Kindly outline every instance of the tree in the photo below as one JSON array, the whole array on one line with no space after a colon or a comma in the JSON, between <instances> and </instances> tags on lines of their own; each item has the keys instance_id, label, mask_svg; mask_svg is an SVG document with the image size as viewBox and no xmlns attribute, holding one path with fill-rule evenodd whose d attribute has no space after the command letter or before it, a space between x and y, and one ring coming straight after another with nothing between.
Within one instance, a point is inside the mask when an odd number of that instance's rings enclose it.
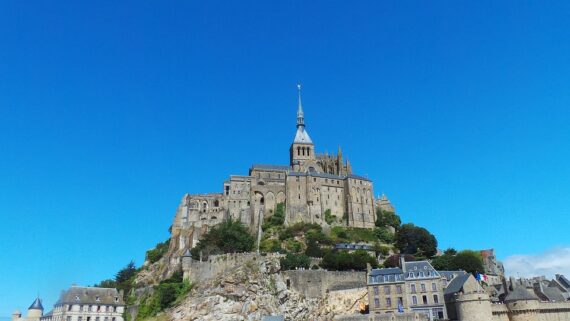
<instances>
[{"instance_id":1,"label":"tree","mask_svg":"<svg viewBox=\"0 0 570 321\"><path fill-rule=\"evenodd\" d=\"M147 260L151 263L154 263L161 259L167 252L169 247L170 239L169 239L164 242L158 243L155 247L155 248L150 250L146 252L146 256Z\"/></svg>"},{"instance_id":2,"label":"tree","mask_svg":"<svg viewBox=\"0 0 570 321\"><path fill-rule=\"evenodd\" d=\"M431 260L431 263L434 268L439 271L443 271L456 270L456 268L454 264L454 255L444 253L443 255L435 257Z\"/></svg>"},{"instance_id":3,"label":"tree","mask_svg":"<svg viewBox=\"0 0 570 321\"><path fill-rule=\"evenodd\" d=\"M424 228L415 226L414 224L409 223L401 226L401 228L397 231L395 239L395 246L404 254L413 254L417 256L430 258L437 253L437 241L434 235L433 235Z\"/></svg>"},{"instance_id":4,"label":"tree","mask_svg":"<svg viewBox=\"0 0 570 321\"><path fill-rule=\"evenodd\" d=\"M457 252L454 248L449 248L444 251L445 256L446 255L449 255L454 256L458 253Z\"/></svg>"},{"instance_id":5,"label":"tree","mask_svg":"<svg viewBox=\"0 0 570 321\"><path fill-rule=\"evenodd\" d=\"M127 265L116 274L115 279L116 283L120 284L129 281L136 273L137 269L136 269L134 261L131 260Z\"/></svg>"},{"instance_id":6,"label":"tree","mask_svg":"<svg viewBox=\"0 0 570 321\"><path fill-rule=\"evenodd\" d=\"M209 231L205 235L191 251L191 253L194 258L199 258L202 254L205 258L210 255L217 254L244 252L252 251L254 244L254 239L245 226L240 222L229 219L214 227Z\"/></svg>"},{"instance_id":7,"label":"tree","mask_svg":"<svg viewBox=\"0 0 570 321\"><path fill-rule=\"evenodd\" d=\"M378 227L374 229L374 232L376 236L381 242L386 244L390 244L394 242L394 236L387 228L383 227Z\"/></svg>"},{"instance_id":8,"label":"tree","mask_svg":"<svg viewBox=\"0 0 570 321\"><path fill-rule=\"evenodd\" d=\"M414 261L417 259L412 255L408 254L394 254L389 257L384 261L383 266L386 268L399 267L401 268L400 263L400 259L403 255L405 262Z\"/></svg>"},{"instance_id":9,"label":"tree","mask_svg":"<svg viewBox=\"0 0 570 321\"><path fill-rule=\"evenodd\" d=\"M456 254L453 258L453 267L456 269L463 270L470 273L474 274L478 272L484 272L482 257L480 253L476 251L470 250L463 250Z\"/></svg>"},{"instance_id":10,"label":"tree","mask_svg":"<svg viewBox=\"0 0 570 321\"><path fill-rule=\"evenodd\" d=\"M400 218L396 213L388 211L383 211L380 207L376 207L376 220L375 225L378 227L386 227L391 226L397 229L399 228L401 224L401 220Z\"/></svg>"},{"instance_id":11,"label":"tree","mask_svg":"<svg viewBox=\"0 0 570 321\"><path fill-rule=\"evenodd\" d=\"M308 269L310 265L310 259L307 255L303 254L296 254L288 253L285 257L280 259L281 269L282 270L293 270L299 268L304 268Z\"/></svg>"}]
</instances>

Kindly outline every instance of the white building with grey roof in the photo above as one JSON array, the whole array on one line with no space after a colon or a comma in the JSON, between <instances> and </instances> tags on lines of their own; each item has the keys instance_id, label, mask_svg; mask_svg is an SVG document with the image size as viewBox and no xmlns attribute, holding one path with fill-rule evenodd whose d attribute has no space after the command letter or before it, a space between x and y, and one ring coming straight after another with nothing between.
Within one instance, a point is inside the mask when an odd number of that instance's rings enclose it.
<instances>
[{"instance_id":1,"label":"white building with grey roof","mask_svg":"<svg viewBox=\"0 0 570 321\"><path fill-rule=\"evenodd\" d=\"M53 310L41 317L39 321L123 321L123 314L125 307L122 292L115 289L109 288L87 287L73 286L62 292L59 299L55 304Z\"/></svg>"}]
</instances>

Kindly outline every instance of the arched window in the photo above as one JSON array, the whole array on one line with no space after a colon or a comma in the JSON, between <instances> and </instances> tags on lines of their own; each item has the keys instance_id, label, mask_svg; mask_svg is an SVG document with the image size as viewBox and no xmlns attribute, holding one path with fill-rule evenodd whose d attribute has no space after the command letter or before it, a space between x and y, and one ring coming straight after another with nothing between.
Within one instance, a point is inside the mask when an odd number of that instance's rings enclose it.
<instances>
[{"instance_id":1,"label":"arched window","mask_svg":"<svg viewBox=\"0 0 570 321\"><path fill-rule=\"evenodd\" d=\"M220 201L216 200L214 202L214 207L219 207L219 202Z\"/></svg>"},{"instance_id":2,"label":"arched window","mask_svg":"<svg viewBox=\"0 0 570 321\"><path fill-rule=\"evenodd\" d=\"M300 154L301 148L299 147L297 147L298 156L300 156Z\"/></svg>"},{"instance_id":3,"label":"arched window","mask_svg":"<svg viewBox=\"0 0 570 321\"><path fill-rule=\"evenodd\" d=\"M305 156L305 147L302 147L302 155Z\"/></svg>"},{"instance_id":4,"label":"arched window","mask_svg":"<svg viewBox=\"0 0 570 321\"><path fill-rule=\"evenodd\" d=\"M307 147L307 156L310 156L310 147Z\"/></svg>"}]
</instances>

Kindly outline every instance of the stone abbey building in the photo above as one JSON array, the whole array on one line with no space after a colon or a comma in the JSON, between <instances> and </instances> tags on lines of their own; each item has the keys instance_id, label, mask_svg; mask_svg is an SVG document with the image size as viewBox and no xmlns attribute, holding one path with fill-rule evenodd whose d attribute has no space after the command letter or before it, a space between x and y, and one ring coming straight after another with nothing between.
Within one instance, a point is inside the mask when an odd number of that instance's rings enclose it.
<instances>
[{"instance_id":1,"label":"stone abbey building","mask_svg":"<svg viewBox=\"0 0 570 321\"><path fill-rule=\"evenodd\" d=\"M289 149L289 165L252 165L247 175L233 175L223 183L222 193L185 195L177 211L172 227L171 249L179 253L196 245L200 237L210 227L220 223L228 218L240 221L255 231L259 229L264 219L271 216L279 203L285 204L285 224L290 225L299 222L313 223L327 225L324 214L328 209L339 223L353 227L366 228L373 228L375 219L375 204L372 181L365 177L354 174L349 161L344 159L340 147L337 155L317 154L315 146L306 129L300 91L299 96L295 137Z\"/></svg>"}]
</instances>

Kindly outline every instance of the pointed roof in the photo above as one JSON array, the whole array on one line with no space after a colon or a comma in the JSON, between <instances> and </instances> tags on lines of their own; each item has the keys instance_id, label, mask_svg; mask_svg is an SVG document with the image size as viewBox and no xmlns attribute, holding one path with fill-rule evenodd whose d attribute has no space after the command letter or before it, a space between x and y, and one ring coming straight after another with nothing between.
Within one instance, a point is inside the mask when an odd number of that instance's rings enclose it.
<instances>
[{"instance_id":1,"label":"pointed roof","mask_svg":"<svg viewBox=\"0 0 570 321\"><path fill-rule=\"evenodd\" d=\"M298 106L297 117L300 118L304 118L304 115L302 107L301 96L301 86L302 85L298 84Z\"/></svg>"},{"instance_id":2,"label":"pointed roof","mask_svg":"<svg viewBox=\"0 0 570 321\"><path fill-rule=\"evenodd\" d=\"M38 310L42 310L42 312L44 308L43 307L41 301L39 297L37 297L30 307L29 306L28 310L34 309Z\"/></svg>"},{"instance_id":3,"label":"pointed roof","mask_svg":"<svg viewBox=\"0 0 570 321\"><path fill-rule=\"evenodd\" d=\"M296 133L294 141L294 143L300 143L309 144L313 144L313 143L308 133L304 128L304 126L299 126Z\"/></svg>"}]
</instances>

